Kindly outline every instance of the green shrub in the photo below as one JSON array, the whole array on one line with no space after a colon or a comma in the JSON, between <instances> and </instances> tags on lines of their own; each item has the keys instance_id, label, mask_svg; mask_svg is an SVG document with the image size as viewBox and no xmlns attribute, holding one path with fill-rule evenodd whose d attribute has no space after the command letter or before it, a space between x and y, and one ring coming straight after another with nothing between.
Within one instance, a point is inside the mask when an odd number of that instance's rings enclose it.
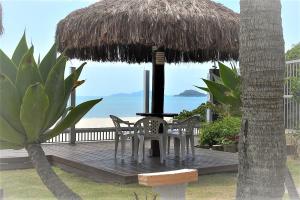
<instances>
[{"instance_id":1,"label":"green shrub","mask_svg":"<svg viewBox=\"0 0 300 200\"><path fill-rule=\"evenodd\" d=\"M203 103L195 109L191 111L184 110L180 112L178 116L175 117L175 119L179 120L183 120L195 115L199 115L200 117L200 122L205 122L206 120L206 110L209 109L213 110L214 112L220 114L218 115L223 116L222 112L219 107L211 103L207 102L208 103Z\"/></svg>"},{"instance_id":2,"label":"green shrub","mask_svg":"<svg viewBox=\"0 0 300 200\"><path fill-rule=\"evenodd\" d=\"M199 115L200 117L200 121L203 122L206 120L206 111L207 107L205 103L203 103L195 109L191 111L185 110L181 111L178 116L175 117L175 119L182 120L186 119L194 115Z\"/></svg>"},{"instance_id":3,"label":"green shrub","mask_svg":"<svg viewBox=\"0 0 300 200\"><path fill-rule=\"evenodd\" d=\"M239 134L240 130L241 123L241 119L237 117L225 117L222 119L220 119L214 122L210 123L203 124L202 127L200 135L200 144L203 145L207 144L211 146L217 144L219 144L226 139L232 140L233 139Z\"/></svg>"}]
</instances>

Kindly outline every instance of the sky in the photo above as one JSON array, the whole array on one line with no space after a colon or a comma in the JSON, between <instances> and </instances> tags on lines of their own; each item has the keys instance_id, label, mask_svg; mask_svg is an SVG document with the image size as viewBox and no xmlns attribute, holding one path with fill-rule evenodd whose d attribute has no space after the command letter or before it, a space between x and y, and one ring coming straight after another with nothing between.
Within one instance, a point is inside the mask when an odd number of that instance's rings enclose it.
<instances>
[{"instance_id":1,"label":"sky","mask_svg":"<svg viewBox=\"0 0 300 200\"><path fill-rule=\"evenodd\" d=\"M36 58L40 54L42 58L50 48L54 42L55 31L57 23L72 11L92 4L96 0L0 0L3 8L3 23L5 30L4 34L0 38L0 48L10 57L25 29L26 30L27 40L29 44L34 44L35 48L35 54ZM143 71L146 69L151 71L151 63L141 64L114 63L88 62L80 78L86 80L85 84L80 87L77 91L77 95L82 96L106 96L117 93L129 93L143 90ZM210 62L199 64L200 63L167 64L165 67L165 94L170 95L177 94L187 89L195 89L194 85L204 86L201 78L207 78L208 69L214 64ZM282 6L283 31L285 43L285 49L287 50L300 41L300 0L281 0ZM239 0L214 0L237 12L239 12ZM68 63L68 67L74 66L77 67L83 62L78 60L72 60Z\"/></svg>"}]
</instances>

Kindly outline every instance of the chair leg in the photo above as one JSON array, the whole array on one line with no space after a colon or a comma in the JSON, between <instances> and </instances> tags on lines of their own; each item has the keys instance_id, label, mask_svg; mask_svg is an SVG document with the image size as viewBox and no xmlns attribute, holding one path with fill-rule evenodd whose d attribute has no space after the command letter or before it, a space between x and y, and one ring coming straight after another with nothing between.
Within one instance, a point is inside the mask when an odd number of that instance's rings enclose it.
<instances>
[{"instance_id":1,"label":"chair leg","mask_svg":"<svg viewBox=\"0 0 300 200\"><path fill-rule=\"evenodd\" d=\"M135 149L134 150L135 143L133 135L131 138L132 150L132 155L130 156L134 157L134 153Z\"/></svg>"},{"instance_id":2,"label":"chair leg","mask_svg":"<svg viewBox=\"0 0 300 200\"><path fill-rule=\"evenodd\" d=\"M170 153L170 143L171 137L169 136L167 136L167 141L168 145L167 143L168 147L168 151L167 152L169 156Z\"/></svg>"},{"instance_id":3,"label":"chair leg","mask_svg":"<svg viewBox=\"0 0 300 200\"><path fill-rule=\"evenodd\" d=\"M145 136L141 135L139 137L139 143L140 141L139 148L138 159L138 163L141 163L142 161L142 157L141 159L142 154L141 156L143 150L144 142L144 137Z\"/></svg>"},{"instance_id":4,"label":"chair leg","mask_svg":"<svg viewBox=\"0 0 300 200\"><path fill-rule=\"evenodd\" d=\"M164 158L166 161L167 153L167 144L168 140L167 142L169 136L165 135L161 137L163 142L164 152Z\"/></svg>"},{"instance_id":5,"label":"chair leg","mask_svg":"<svg viewBox=\"0 0 300 200\"><path fill-rule=\"evenodd\" d=\"M121 138L121 159L124 160L125 147L126 143L126 136L122 135Z\"/></svg>"},{"instance_id":6,"label":"chair leg","mask_svg":"<svg viewBox=\"0 0 300 200\"><path fill-rule=\"evenodd\" d=\"M163 146L164 141L163 143L163 139L162 136L159 140L160 154L160 163L163 164L165 159L164 155L165 157L165 155L164 151L165 152L164 144Z\"/></svg>"},{"instance_id":7,"label":"chair leg","mask_svg":"<svg viewBox=\"0 0 300 200\"><path fill-rule=\"evenodd\" d=\"M180 152L179 154L180 148L180 142L179 138L175 137L173 137L174 145L174 153L175 157L180 157Z\"/></svg>"},{"instance_id":8,"label":"chair leg","mask_svg":"<svg viewBox=\"0 0 300 200\"><path fill-rule=\"evenodd\" d=\"M146 143L144 139L143 148L143 160L144 162L145 154L145 143Z\"/></svg>"},{"instance_id":9,"label":"chair leg","mask_svg":"<svg viewBox=\"0 0 300 200\"><path fill-rule=\"evenodd\" d=\"M134 138L134 160L137 161L138 160L138 156L139 144L139 139L136 135Z\"/></svg>"},{"instance_id":10,"label":"chair leg","mask_svg":"<svg viewBox=\"0 0 300 200\"><path fill-rule=\"evenodd\" d=\"M186 136L186 151L188 155L189 153L189 136Z\"/></svg>"},{"instance_id":11,"label":"chair leg","mask_svg":"<svg viewBox=\"0 0 300 200\"><path fill-rule=\"evenodd\" d=\"M181 142L180 141L181 145L180 143L181 155L180 160L183 161L185 160L185 153L186 141L186 137L184 136L182 136L180 140Z\"/></svg>"},{"instance_id":12,"label":"chair leg","mask_svg":"<svg viewBox=\"0 0 300 200\"><path fill-rule=\"evenodd\" d=\"M192 156L194 160L195 157L195 153L194 140L194 136L192 136L194 135L190 136L190 140L191 146Z\"/></svg>"},{"instance_id":13,"label":"chair leg","mask_svg":"<svg viewBox=\"0 0 300 200\"><path fill-rule=\"evenodd\" d=\"M119 140L119 135L116 135L115 138L115 155L114 155L116 159L118 146Z\"/></svg>"}]
</instances>

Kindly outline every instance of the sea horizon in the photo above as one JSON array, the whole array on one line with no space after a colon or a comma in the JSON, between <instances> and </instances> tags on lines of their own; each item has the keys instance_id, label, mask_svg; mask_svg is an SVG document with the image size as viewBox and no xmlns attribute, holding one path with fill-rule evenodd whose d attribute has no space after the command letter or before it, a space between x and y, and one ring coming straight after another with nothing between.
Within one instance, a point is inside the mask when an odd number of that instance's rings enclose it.
<instances>
[{"instance_id":1,"label":"sea horizon","mask_svg":"<svg viewBox=\"0 0 300 200\"><path fill-rule=\"evenodd\" d=\"M136 113L144 112L143 95L124 95L114 94L116 95L104 96L76 96L76 103L77 105L83 102L99 98L103 98L104 99L100 102L85 115L84 118L107 118L111 115L115 115L121 117L137 117ZM196 108L203 103L207 101L207 96L203 97L188 97L169 95L165 95L164 108L165 113L179 113L184 110L190 111ZM149 102L150 106L149 110L151 110L151 97Z\"/></svg>"}]
</instances>

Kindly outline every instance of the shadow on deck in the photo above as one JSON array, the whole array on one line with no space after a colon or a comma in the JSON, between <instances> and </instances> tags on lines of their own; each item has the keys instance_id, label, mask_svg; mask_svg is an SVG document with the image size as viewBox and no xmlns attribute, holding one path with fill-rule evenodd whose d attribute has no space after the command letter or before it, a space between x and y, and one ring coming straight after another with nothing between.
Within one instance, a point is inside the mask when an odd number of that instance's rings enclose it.
<instances>
[{"instance_id":1,"label":"shadow on deck","mask_svg":"<svg viewBox=\"0 0 300 200\"><path fill-rule=\"evenodd\" d=\"M91 179L98 182L137 183L137 174L142 173L165 171L187 168L193 169L197 169L200 175L224 172L237 172L237 165L238 163L237 154L230 153L196 148L194 161L189 155L185 162L181 163L175 158L172 149L165 164L161 165L158 158L152 158L145 156L145 160L141 165L132 160L130 149L126 149L126 154L123 162L120 158L114 159L114 142L98 142L96 143L79 143L75 145L63 144L46 144L42 146L47 155L49 161L53 164L65 170ZM32 168L32 165L25 150L0 150L0 170L19 169ZM129 144L126 146L129 148Z\"/></svg>"}]
</instances>

